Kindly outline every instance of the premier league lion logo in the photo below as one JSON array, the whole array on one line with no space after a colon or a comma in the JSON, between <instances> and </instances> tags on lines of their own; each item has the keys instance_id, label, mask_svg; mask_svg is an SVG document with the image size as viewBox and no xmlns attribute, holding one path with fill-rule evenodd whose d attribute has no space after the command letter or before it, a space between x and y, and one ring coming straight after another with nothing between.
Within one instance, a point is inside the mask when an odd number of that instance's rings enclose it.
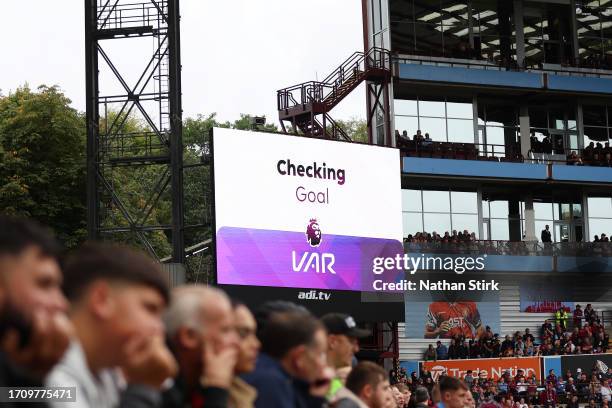
<instances>
[{"instance_id":1,"label":"premier league lion logo","mask_svg":"<svg viewBox=\"0 0 612 408\"><path fill-rule=\"evenodd\" d=\"M317 247L320 245L322 238L321 231L318 223L316 219L310 219L306 232L307 240L311 247Z\"/></svg>"}]
</instances>

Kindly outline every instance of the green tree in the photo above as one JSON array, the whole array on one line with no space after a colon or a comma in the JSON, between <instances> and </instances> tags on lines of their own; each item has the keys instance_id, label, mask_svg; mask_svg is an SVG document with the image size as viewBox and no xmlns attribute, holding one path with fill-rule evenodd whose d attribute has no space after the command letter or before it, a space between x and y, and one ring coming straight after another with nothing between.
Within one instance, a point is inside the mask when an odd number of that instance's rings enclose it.
<instances>
[{"instance_id":1,"label":"green tree","mask_svg":"<svg viewBox=\"0 0 612 408\"><path fill-rule=\"evenodd\" d=\"M353 117L348 120L336 120L339 126L345 131L352 141L366 143L368 142L367 124L365 120Z\"/></svg>"},{"instance_id":2,"label":"green tree","mask_svg":"<svg viewBox=\"0 0 612 408\"><path fill-rule=\"evenodd\" d=\"M84 117L69 106L71 101L56 87L41 86L34 92L27 85L4 97L0 96L0 211L11 214L32 217L54 229L59 239L69 246L74 246L84 238L86 233L85 176L86 131Z\"/></svg>"}]
</instances>

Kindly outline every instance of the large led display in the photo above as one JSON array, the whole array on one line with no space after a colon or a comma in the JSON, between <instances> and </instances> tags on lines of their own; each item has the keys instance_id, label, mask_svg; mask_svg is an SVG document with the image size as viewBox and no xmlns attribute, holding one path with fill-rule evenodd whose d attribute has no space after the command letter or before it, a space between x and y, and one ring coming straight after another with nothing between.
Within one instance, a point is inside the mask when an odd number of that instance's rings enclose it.
<instances>
[{"instance_id":1,"label":"large led display","mask_svg":"<svg viewBox=\"0 0 612 408\"><path fill-rule=\"evenodd\" d=\"M213 132L213 159L215 211L217 283L222 284L362 291L371 286L372 265L375 258L392 257L402 253L402 219L399 151L395 149L286 135L215 128Z\"/></svg>"}]
</instances>

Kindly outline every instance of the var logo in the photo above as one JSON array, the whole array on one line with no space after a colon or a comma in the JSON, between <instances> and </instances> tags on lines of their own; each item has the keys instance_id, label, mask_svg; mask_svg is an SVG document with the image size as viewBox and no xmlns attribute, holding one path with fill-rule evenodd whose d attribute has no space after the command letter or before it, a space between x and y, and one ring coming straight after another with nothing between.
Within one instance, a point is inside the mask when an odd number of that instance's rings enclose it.
<instances>
[{"instance_id":1,"label":"var logo","mask_svg":"<svg viewBox=\"0 0 612 408\"><path fill-rule=\"evenodd\" d=\"M328 301L331 297L331 293L319 292L315 290L311 290L307 292L302 291L298 292L298 299L303 300L323 300Z\"/></svg>"},{"instance_id":2,"label":"var logo","mask_svg":"<svg viewBox=\"0 0 612 408\"><path fill-rule=\"evenodd\" d=\"M292 266L294 272L307 272L314 269L315 273L324 273L328 272L332 274L337 274L333 268L335 261L335 256L331 253L324 253L320 254L315 252L309 252L307 251L303 253L298 257L296 251L292 251Z\"/></svg>"}]
</instances>

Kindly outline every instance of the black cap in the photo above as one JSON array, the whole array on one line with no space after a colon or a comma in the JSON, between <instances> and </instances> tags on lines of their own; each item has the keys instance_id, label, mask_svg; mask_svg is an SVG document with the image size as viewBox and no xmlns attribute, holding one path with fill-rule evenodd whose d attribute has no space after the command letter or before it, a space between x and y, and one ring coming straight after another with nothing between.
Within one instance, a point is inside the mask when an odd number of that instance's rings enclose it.
<instances>
[{"instance_id":1,"label":"black cap","mask_svg":"<svg viewBox=\"0 0 612 408\"><path fill-rule=\"evenodd\" d=\"M339 334L354 338L363 338L371 335L370 331L368 330L358 328L354 319L349 315L338 313L329 313L322 317L321 320L325 326L329 334Z\"/></svg>"}]
</instances>

